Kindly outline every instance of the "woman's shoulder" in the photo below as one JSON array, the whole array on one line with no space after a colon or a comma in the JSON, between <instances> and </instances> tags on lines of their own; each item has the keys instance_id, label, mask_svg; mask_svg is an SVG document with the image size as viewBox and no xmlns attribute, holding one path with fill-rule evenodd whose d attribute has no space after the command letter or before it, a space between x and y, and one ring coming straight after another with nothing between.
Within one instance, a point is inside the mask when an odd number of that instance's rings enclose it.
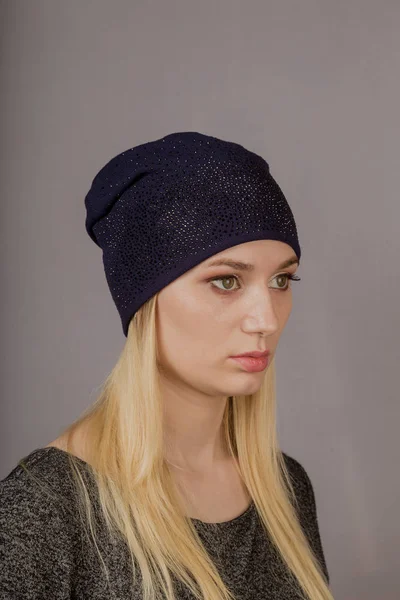
<instances>
[{"instance_id":1,"label":"woman's shoulder","mask_svg":"<svg viewBox=\"0 0 400 600\"><path fill-rule=\"evenodd\" d=\"M4 478L0 480L0 527L2 532L16 528L31 527L36 523L37 527L43 526L49 531L51 527L57 528L58 522L62 519L65 524L74 519L75 515L73 504L75 493L71 468L67 453L55 447L44 447L36 449L19 459L17 463Z\"/></svg>"},{"instance_id":2,"label":"woman's shoulder","mask_svg":"<svg viewBox=\"0 0 400 600\"><path fill-rule=\"evenodd\" d=\"M317 521L317 514L316 497L313 484L309 475L306 469L300 461L292 456L282 452L283 457L289 474L295 496L295 502L294 506L300 518L302 525L308 528Z\"/></svg>"},{"instance_id":3,"label":"woman's shoulder","mask_svg":"<svg viewBox=\"0 0 400 600\"><path fill-rule=\"evenodd\" d=\"M312 483L309 475L306 469L300 461L292 456L282 451L282 455L284 459L291 480L295 488L300 495L304 495L308 496L313 489Z\"/></svg>"},{"instance_id":4,"label":"woman's shoulder","mask_svg":"<svg viewBox=\"0 0 400 600\"><path fill-rule=\"evenodd\" d=\"M28 455L21 457L4 478L0 480L0 489L1 499L6 495L9 499L11 495L22 496L26 491L31 498L42 498L43 493L55 500L61 500L72 491L72 475L68 452L52 446L47 446L33 450ZM87 467L87 463L76 457L80 467Z\"/></svg>"},{"instance_id":5,"label":"woman's shoulder","mask_svg":"<svg viewBox=\"0 0 400 600\"><path fill-rule=\"evenodd\" d=\"M320 562L328 583L329 583L329 575L324 554L321 538L315 491L311 480L305 468L300 461L289 455L282 452L293 486L298 505L294 507L298 513L300 523L309 541L314 553Z\"/></svg>"},{"instance_id":6,"label":"woman's shoulder","mask_svg":"<svg viewBox=\"0 0 400 600\"><path fill-rule=\"evenodd\" d=\"M76 549L80 542L77 524L77 513L73 506L74 502L72 481L68 466L68 457L64 456L60 450L50 447L37 449L21 459L0 482L0 588L21 598L48 597L46 590L48 585L60 591L58 598L68 597L75 566Z\"/></svg>"}]
</instances>

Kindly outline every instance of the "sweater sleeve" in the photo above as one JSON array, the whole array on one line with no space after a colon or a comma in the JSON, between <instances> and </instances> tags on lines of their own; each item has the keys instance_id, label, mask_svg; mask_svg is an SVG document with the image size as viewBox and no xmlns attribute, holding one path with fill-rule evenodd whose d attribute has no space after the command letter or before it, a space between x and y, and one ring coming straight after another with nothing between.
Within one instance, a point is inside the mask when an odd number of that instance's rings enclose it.
<instances>
[{"instance_id":1,"label":"sweater sleeve","mask_svg":"<svg viewBox=\"0 0 400 600\"><path fill-rule=\"evenodd\" d=\"M310 544L312 550L317 559L320 564L328 585L330 582L330 578L324 554L319 527L317 510L315 494L311 480L305 468L293 457L283 453L286 460L299 502L299 520Z\"/></svg>"},{"instance_id":2,"label":"sweater sleeve","mask_svg":"<svg viewBox=\"0 0 400 600\"><path fill-rule=\"evenodd\" d=\"M72 583L74 562L73 557L73 535L65 508L56 498L41 492L24 477L16 479L3 480L0 483L0 600L64 600L72 597Z\"/></svg>"},{"instance_id":3,"label":"sweater sleeve","mask_svg":"<svg viewBox=\"0 0 400 600\"><path fill-rule=\"evenodd\" d=\"M323 549L319 527L316 503L314 490L310 479L306 472L306 481L308 490L309 506L308 525L308 529L311 533L310 537L311 545L316 556L318 558L328 583L330 582L330 578Z\"/></svg>"}]
</instances>

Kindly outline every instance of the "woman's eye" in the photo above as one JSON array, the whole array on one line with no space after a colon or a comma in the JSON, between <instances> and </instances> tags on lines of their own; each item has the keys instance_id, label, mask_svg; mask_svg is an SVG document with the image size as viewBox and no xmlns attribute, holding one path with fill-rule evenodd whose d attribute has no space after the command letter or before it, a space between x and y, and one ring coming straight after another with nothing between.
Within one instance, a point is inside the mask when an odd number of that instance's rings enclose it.
<instances>
[{"instance_id":1,"label":"woman's eye","mask_svg":"<svg viewBox=\"0 0 400 600\"><path fill-rule=\"evenodd\" d=\"M233 275L227 275L221 277L215 278L211 280L211 284L218 289L222 291L227 291L229 292L232 288L232 282L234 281L239 282L239 278L237 276ZM219 281L223 282L226 281L230 282L228 285L228 289L224 287L222 290L218 286L214 285L214 282L219 282Z\"/></svg>"},{"instance_id":2,"label":"woman's eye","mask_svg":"<svg viewBox=\"0 0 400 600\"><path fill-rule=\"evenodd\" d=\"M282 274L277 275L275 279L278 281L282 281L283 279L283 286L282 288L279 284L277 289L280 289L285 290L289 288L289 282L294 276L290 274L286 273L282 273Z\"/></svg>"},{"instance_id":3,"label":"woman's eye","mask_svg":"<svg viewBox=\"0 0 400 600\"><path fill-rule=\"evenodd\" d=\"M235 291L240 288L240 277L233 274L223 276L214 278L210 280L212 286L216 288L223 293L228 292ZM285 292L289 287L289 280L300 281L300 278L295 275L288 273L282 273L277 275L274 279L281 281L283 280L284 284L283 286L279 285L275 288ZM229 281L228 286L221 288L216 285L216 282L223 282ZM239 284L239 288L234 288L233 285L235 281Z\"/></svg>"}]
</instances>

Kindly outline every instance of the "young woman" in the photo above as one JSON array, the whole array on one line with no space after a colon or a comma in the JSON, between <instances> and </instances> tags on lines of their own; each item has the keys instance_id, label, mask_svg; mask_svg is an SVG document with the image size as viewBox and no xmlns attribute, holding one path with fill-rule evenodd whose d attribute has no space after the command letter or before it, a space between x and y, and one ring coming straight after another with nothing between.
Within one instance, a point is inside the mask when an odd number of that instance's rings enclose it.
<instances>
[{"instance_id":1,"label":"young woman","mask_svg":"<svg viewBox=\"0 0 400 600\"><path fill-rule=\"evenodd\" d=\"M292 599L331 600L329 577L321 544L313 486L302 464L279 449L276 426L275 355L280 337L292 310L292 288L301 255L293 213L264 159L240 145L196 132L178 132L128 150L109 161L97 174L85 199L87 233L102 250L105 275L127 339L118 361L106 379L97 400L53 442L26 455L1 482L0 519L0 597L6 599L173 599L236 600Z\"/></svg>"}]
</instances>

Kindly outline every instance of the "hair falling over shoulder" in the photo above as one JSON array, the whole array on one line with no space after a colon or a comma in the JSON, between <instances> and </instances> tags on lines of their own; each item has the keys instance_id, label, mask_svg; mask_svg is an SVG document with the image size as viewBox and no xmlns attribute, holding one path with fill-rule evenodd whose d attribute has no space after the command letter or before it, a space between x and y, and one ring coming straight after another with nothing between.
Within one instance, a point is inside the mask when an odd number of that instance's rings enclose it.
<instances>
[{"instance_id":1,"label":"hair falling over shoulder","mask_svg":"<svg viewBox=\"0 0 400 600\"><path fill-rule=\"evenodd\" d=\"M178 581L187 586L198 600L238 600L226 587L189 518L185 517L185 509L164 455L162 418L163 414L158 375L155 312L157 298L156 294L136 312L130 323L127 339L117 362L103 384L95 402L63 431L69 437L80 425L85 427L85 458L92 468L98 489L100 505L110 534L122 535L129 550L134 580L138 566L141 575L144 600L175 600L172 574ZM288 568L288 581L294 575L308 600L334 600L323 574L300 525L293 505L296 501L289 474L277 442L276 421L275 367L273 359L266 373L261 387L255 394L248 396L231 396L227 403L223 422L227 446L235 457L243 480L253 500L264 527ZM72 453L70 459L84 521L108 578L107 570L96 541L94 517L89 494Z\"/></svg>"}]
</instances>

